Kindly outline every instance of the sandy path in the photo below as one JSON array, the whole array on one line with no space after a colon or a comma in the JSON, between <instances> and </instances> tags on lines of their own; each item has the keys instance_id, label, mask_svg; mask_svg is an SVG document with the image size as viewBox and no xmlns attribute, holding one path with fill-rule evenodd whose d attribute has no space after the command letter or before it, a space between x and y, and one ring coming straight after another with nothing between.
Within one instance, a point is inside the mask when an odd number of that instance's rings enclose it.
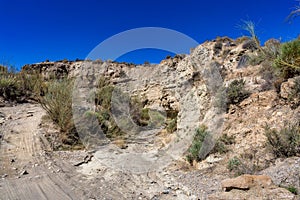
<instances>
[{"instance_id":1,"label":"sandy path","mask_svg":"<svg viewBox=\"0 0 300 200\"><path fill-rule=\"evenodd\" d=\"M39 125L44 112L38 105L30 104L25 104L12 107L5 107L0 109L0 112L4 114L6 119L5 123L1 125L3 135L3 139L1 143L0 154L1 166L0 171L0 175L2 178L0 181L0 199L77 199L70 187L64 177L60 177L59 170L55 171L52 166L52 162L47 160L46 152L42 149L40 140L41 134L39 131Z\"/></svg>"},{"instance_id":2,"label":"sandy path","mask_svg":"<svg viewBox=\"0 0 300 200\"><path fill-rule=\"evenodd\" d=\"M78 165L89 154L84 151L56 151L58 152L49 151L46 140L43 137L42 129L39 126L42 117L45 113L38 105L32 104L24 104L13 107L6 107L0 108L0 129L2 137L0 144L0 199L24 199L29 200L34 199L51 199L55 200L76 199L160 199L193 199L184 194L186 193L173 177L172 172L165 171L164 169L148 173L136 174L115 169L104 165L96 160L98 152L96 152L91 160L87 164ZM105 150L100 154L105 155ZM130 151L130 147L125 151Z\"/></svg>"}]
</instances>

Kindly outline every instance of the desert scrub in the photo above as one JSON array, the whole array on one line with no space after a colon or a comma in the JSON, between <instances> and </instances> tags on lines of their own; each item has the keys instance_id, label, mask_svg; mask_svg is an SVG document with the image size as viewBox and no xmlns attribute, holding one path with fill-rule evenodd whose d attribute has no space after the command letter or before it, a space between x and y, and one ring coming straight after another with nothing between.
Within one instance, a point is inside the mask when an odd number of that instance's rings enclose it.
<instances>
[{"instance_id":1,"label":"desert scrub","mask_svg":"<svg viewBox=\"0 0 300 200\"><path fill-rule=\"evenodd\" d=\"M145 105L144 104L138 97L133 97L135 98L129 98L131 99L129 103L130 105L129 104L130 109L130 113L131 117L135 123L139 126L148 126L150 118L149 111L151 109L147 108L144 108Z\"/></svg>"},{"instance_id":2,"label":"desert scrub","mask_svg":"<svg viewBox=\"0 0 300 200\"><path fill-rule=\"evenodd\" d=\"M140 97L138 96L137 96L130 98L129 96L130 101L129 103L130 111L130 115L137 126L143 127L147 126L153 128L160 127L165 124L166 118L164 114L164 113L158 110L148 108L144 107L146 106L146 101L142 101Z\"/></svg>"},{"instance_id":3,"label":"desert scrub","mask_svg":"<svg viewBox=\"0 0 300 200\"><path fill-rule=\"evenodd\" d=\"M16 100L21 94L19 88L19 84L16 77L13 75L10 76L10 75L5 76L1 75L0 80L0 92L2 97L7 100Z\"/></svg>"},{"instance_id":4,"label":"desert scrub","mask_svg":"<svg viewBox=\"0 0 300 200\"><path fill-rule=\"evenodd\" d=\"M262 51L259 51L254 54L251 54L249 61L249 64L255 66L253 65L257 65L268 62L269 63L273 63L279 54L280 50L280 45L281 47L280 41L279 41L275 39L268 39L270 40L266 41L264 47L261 47Z\"/></svg>"},{"instance_id":5,"label":"desert scrub","mask_svg":"<svg viewBox=\"0 0 300 200\"><path fill-rule=\"evenodd\" d=\"M265 130L265 134L267 138L267 145L273 153L276 158L280 157L284 157L299 156L300 154L300 137L299 124L297 123L295 124L290 124L286 125L282 128L280 130L272 129L266 125Z\"/></svg>"},{"instance_id":6,"label":"desert scrub","mask_svg":"<svg viewBox=\"0 0 300 200\"><path fill-rule=\"evenodd\" d=\"M41 92L45 91L46 87L46 85L40 73L37 72L33 70L29 71L22 71L17 74L18 79L20 82L20 88L26 96L27 98L31 98L35 100L39 100L38 99L41 94Z\"/></svg>"},{"instance_id":7,"label":"desert scrub","mask_svg":"<svg viewBox=\"0 0 300 200\"><path fill-rule=\"evenodd\" d=\"M154 128L158 128L162 127L165 123L166 121L166 117L163 112L158 110L154 110L150 109L149 112L150 119L149 124L150 127Z\"/></svg>"},{"instance_id":8,"label":"desert scrub","mask_svg":"<svg viewBox=\"0 0 300 200\"><path fill-rule=\"evenodd\" d=\"M177 125L178 111L174 110L167 110L166 112L167 116L166 123L166 128L167 132L172 133L176 131L177 129Z\"/></svg>"},{"instance_id":9,"label":"desert scrub","mask_svg":"<svg viewBox=\"0 0 300 200\"><path fill-rule=\"evenodd\" d=\"M104 77L100 77L95 95L95 102L98 122L102 130L107 137L112 139L120 136L124 134L117 125L112 115L111 110L111 106L112 96L114 89L114 85L110 84L109 80Z\"/></svg>"},{"instance_id":10,"label":"desert scrub","mask_svg":"<svg viewBox=\"0 0 300 200\"><path fill-rule=\"evenodd\" d=\"M167 122L167 127L166 128L169 133L172 133L176 131L177 129L177 119L175 118L176 119L172 119L168 121Z\"/></svg>"},{"instance_id":11,"label":"desert scrub","mask_svg":"<svg viewBox=\"0 0 300 200\"><path fill-rule=\"evenodd\" d=\"M296 195L298 195L298 191L296 187L292 186L285 187L287 190Z\"/></svg>"},{"instance_id":12,"label":"desert scrub","mask_svg":"<svg viewBox=\"0 0 300 200\"><path fill-rule=\"evenodd\" d=\"M16 73L13 72L15 71L11 71L5 66L0 66L0 95L6 100L11 101L15 101L19 99L23 94L21 89L20 88L21 84L17 77Z\"/></svg>"},{"instance_id":13,"label":"desert scrub","mask_svg":"<svg viewBox=\"0 0 300 200\"><path fill-rule=\"evenodd\" d=\"M126 131L137 131L135 124L138 127L142 127L149 126L151 121L151 115L152 111L148 108L145 108L145 103L141 101L140 97L131 97L126 93L124 93L120 90L112 85L106 77L100 77L97 89L95 95L95 100L97 116L100 126L106 136L112 140L126 137ZM114 116L112 112L117 115ZM117 125L116 118L118 122ZM123 127L122 129L119 127Z\"/></svg>"},{"instance_id":14,"label":"desert scrub","mask_svg":"<svg viewBox=\"0 0 300 200\"><path fill-rule=\"evenodd\" d=\"M261 87L260 91L265 91L273 89L276 89L276 91L280 89L280 86L276 86L275 81L276 83L277 77L276 72L272 64L273 61L264 61L261 65L261 67L259 73L262 76L260 77L266 81L261 85Z\"/></svg>"},{"instance_id":15,"label":"desert scrub","mask_svg":"<svg viewBox=\"0 0 300 200\"><path fill-rule=\"evenodd\" d=\"M263 54L265 54L265 52L263 48L261 47L259 38L258 37L256 33L256 27L254 22L252 21L242 20L242 24L239 27L243 30L247 31L250 35L251 36L251 40L247 41L243 44L243 48L245 49L249 49L253 50L257 49ZM248 46L247 44L248 41Z\"/></svg>"},{"instance_id":16,"label":"desert scrub","mask_svg":"<svg viewBox=\"0 0 300 200\"><path fill-rule=\"evenodd\" d=\"M20 103L24 102L29 98L31 98L37 100L37 94L39 94L41 85L42 85L42 81L41 76L37 73L33 71L29 72L25 71L17 72L16 73L14 69L8 70L8 68L4 66L0 66L0 94L4 99L8 101L12 101Z\"/></svg>"},{"instance_id":17,"label":"desert scrub","mask_svg":"<svg viewBox=\"0 0 300 200\"><path fill-rule=\"evenodd\" d=\"M245 88L245 81L242 79L238 79L240 80L235 80L230 83L228 87L219 87L219 89L217 90L215 98L213 103L216 108L217 108L219 113L226 112L228 111L229 107L229 105L233 104L237 104L239 103L248 97L250 94Z\"/></svg>"},{"instance_id":18,"label":"desert scrub","mask_svg":"<svg viewBox=\"0 0 300 200\"><path fill-rule=\"evenodd\" d=\"M73 80L69 79L62 79L58 80L53 80L47 83L46 89L44 94L40 96L38 100L42 107L47 113L51 119L60 129L61 133L60 138L62 143L68 145L75 145L80 143L78 135L75 127L73 122L72 107L72 98Z\"/></svg>"},{"instance_id":19,"label":"desert scrub","mask_svg":"<svg viewBox=\"0 0 300 200\"><path fill-rule=\"evenodd\" d=\"M245 81L242 79L238 79L240 80L235 80L230 83L227 89L227 92L228 104L237 104L244 100L245 99L250 95L248 91L246 91L245 86Z\"/></svg>"},{"instance_id":20,"label":"desert scrub","mask_svg":"<svg viewBox=\"0 0 300 200\"><path fill-rule=\"evenodd\" d=\"M186 157L187 161L191 164L192 164L194 160L198 162L199 161L200 161L199 157L199 153L201 149L203 143L206 137L209 136L210 133L208 131L206 126L202 125L202 126L197 129L196 128L196 133L194 137L191 145L188 150L188 153Z\"/></svg>"},{"instance_id":21,"label":"desert scrub","mask_svg":"<svg viewBox=\"0 0 300 200\"><path fill-rule=\"evenodd\" d=\"M228 162L227 169L228 167L229 171L233 171L238 169L241 164L240 158L239 160L237 157L233 157L235 158L231 158Z\"/></svg>"},{"instance_id":22,"label":"desert scrub","mask_svg":"<svg viewBox=\"0 0 300 200\"><path fill-rule=\"evenodd\" d=\"M252 165L241 159L237 157L233 157L228 161L227 168L235 177L244 174L255 174L257 172L258 166L254 164L252 164Z\"/></svg>"},{"instance_id":23,"label":"desert scrub","mask_svg":"<svg viewBox=\"0 0 300 200\"><path fill-rule=\"evenodd\" d=\"M235 137L233 136L228 136L227 134L223 134L222 136L218 138L213 149L212 149L211 153L218 153L223 154L229 151L228 145L231 145L235 143Z\"/></svg>"},{"instance_id":24,"label":"desert scrub","mask_svg":"<svg viewBox=\"0 0 300 200\"><path fill-rule=\"evenodd\" d=\"M249 64L252 66L258 65L262 63L264 60L265 62L266 57L265 54L259 53L255 55L251 55L249 60Z\"/></svg>"},{"instance_id":25,"label":"desert scrub","mask_svg":"<svg viewBox=\"0 0 300 200\"><path fill-rule=\"evenodd\" d=\"M280 49L279 56L275 59L274 63L274 67L279 70L280 74L281 77L285 79L291 78L295 76L300 74L300 40L298 39L289 42L283 43Z\"/></svg>"}]
</instances>

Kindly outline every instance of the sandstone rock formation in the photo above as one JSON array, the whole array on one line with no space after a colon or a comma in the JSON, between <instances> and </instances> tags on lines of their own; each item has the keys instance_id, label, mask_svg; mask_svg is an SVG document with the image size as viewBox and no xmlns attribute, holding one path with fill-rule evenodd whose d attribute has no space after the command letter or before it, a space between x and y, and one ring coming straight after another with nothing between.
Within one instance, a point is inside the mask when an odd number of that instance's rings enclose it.
<instances>
[{"instance_id":1,"label":"sandstone rock formation","mask_svg":"<svg viewBox=\"0 0 300 200\"><path fill-rule=\"evenodd\" d=\"M95 86L100 75L108 79L111 84L134 97L138 97L144 104L145 108L160 110L164 115L172 111L178 112L176 132L167 134L165 127L154 129L144 129L132 124L134 138L125 145L120 141L115 141L101 149L87 150L89 155L85 152L81 153L71 152L48 152L52 156L47 157L46 161L52 160L48 167L59 170L50 186L56 188L53 183L65 181L64 187L68 188L64 193L59 189L61 195L74 195L70 188L75 188L82 198L96 199L100 194L102 199L220 199L294 199L298 197L284 188L292 186L299 190L299 157L276 159L266 144L265 125L278 129L284 126L286 121L297 121L300 109L295 102L292 107L288 99L296 79L291 79L281 85L280 95L274 88L264 89L268 81L261 73L265 67L261 65L250 66L248 62L249 56L257 54L257 48L252 42L245 38L235 40L226 37L208 41L193 49L189 55L178 55L173 58L168 58L155 65L138 65L108 61L70 61L46 62L23 66L23 71L34 70L41 74L47 80L54 76L59 78L63 77L76 78L75 97L79 106L90 109L88 102L89 93ZM185 154L193 138L196 128L204 124L212 135L205 140L198 156L201 161L191 166L185 159ZM243 79L249 95L240 102L228 106L223 103L227 96L221 92L235 80ZM13 197L9 191L19 187L16 180L8 176L3 177L11 184L0 187L1 194L5 197L9 198ZM228 140L224 142L227 151L223 153L212 151L221 136ZM54 132L51 126L42 127L40 131L34 130L42 137L49 128L48 134ZM1 137L14 141L15 134L6 131ZM68 181L66 177L74 177L72 181L80 179L79 187ZM237 171L231 170L227 167L234 158ZM40 172L47 169L39 157ZM1 123L11 123L8 118L1 116ZM38 143L35 145L42 149L47 147L47 141L43 146ZM231 177L242 174L257 174L255 175L244 175L233 178ZM30 190L35 187L35 183L30 182ZM2 168L0 175L8 174ZM28 170L28 177L35 170ZM122 111L126 112L126 106L122 106ZM11 114L9 110L3 109L5 113ZM122 148L117 147L116 143L120 143ZM43 185L44 177L39 184ZM118 124L122 126L121 119ZM26 131L26 137L30 135ZM101 181L101 186L97 185ZM39 197L40 193L35 195Z\"/></svg>"}]
</instances>

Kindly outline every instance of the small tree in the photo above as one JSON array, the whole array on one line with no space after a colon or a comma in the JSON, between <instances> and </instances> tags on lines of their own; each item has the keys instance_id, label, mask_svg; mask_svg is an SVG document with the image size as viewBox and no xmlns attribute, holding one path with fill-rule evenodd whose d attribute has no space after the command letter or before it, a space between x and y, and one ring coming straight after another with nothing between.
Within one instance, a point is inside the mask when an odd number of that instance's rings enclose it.
<instances>
[{"instance_id":1,"label":"small tree","mask_svg":"<svg viewBox=\"0 0 300 200\"><path fill-rule=\"evenodd\" d=\"M291 41L283 44L281 47L279 56L275 59L274 63L275 67L279 69L282 77L285 79L293 77L296 75L300 74L300 40L296 39L298 40Z\"/></svg>"}]
</instances>

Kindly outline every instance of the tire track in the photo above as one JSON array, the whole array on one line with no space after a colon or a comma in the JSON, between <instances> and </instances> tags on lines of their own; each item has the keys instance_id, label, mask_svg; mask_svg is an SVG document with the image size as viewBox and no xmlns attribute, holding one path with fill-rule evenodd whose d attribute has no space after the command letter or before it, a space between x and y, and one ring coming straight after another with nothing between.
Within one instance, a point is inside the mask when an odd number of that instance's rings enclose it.
<instances>
[{"instance_id":1,"label":"tire track","mask_svg":"<svg viewBox=\"0 0 300 200\"><path fill-rule=\"evenodd\" d=\"M1 166L5 166L0 169L0 174L9 175L4 179L0 179L0 199L51 199L55 200L60 199L80 199L80 196L75 196L74 190L73 192L70 187L71 183L66 179L65 179L63 174L56 173L52 170L57 166L52 165L48 166L45 161L54 162L45 157L45 156L40 139L38 128L41 121L41 117L46 113L37 105L29 104L22 104L14 107L7 108L7 107L0 109L6 116L10 116L6 119L4 139L8 142L5 144L2 142L0 149ZM17 169L12 173L10 168ZM23 171L21 175L19 171ZM58 168L57 171L61 171Z\"/></svg>"}]
</instances>

